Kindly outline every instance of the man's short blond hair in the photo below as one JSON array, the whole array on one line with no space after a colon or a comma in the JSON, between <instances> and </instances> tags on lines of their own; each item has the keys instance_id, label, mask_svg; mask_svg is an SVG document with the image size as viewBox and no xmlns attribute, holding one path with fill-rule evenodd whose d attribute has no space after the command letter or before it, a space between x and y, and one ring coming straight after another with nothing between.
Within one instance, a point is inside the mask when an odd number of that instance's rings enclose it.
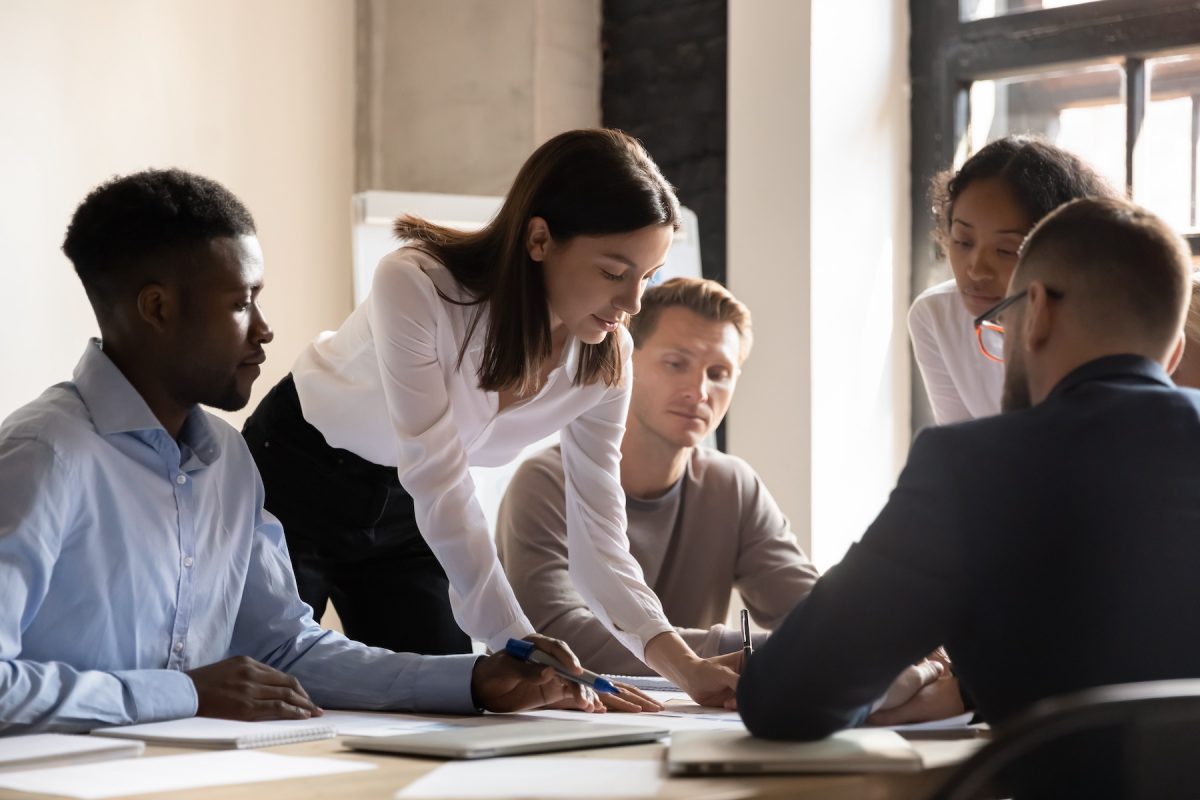
<instances>
[{"instance_id":1,"label":"man's short blond hair","mask_svg":"<svg viewBox=\"0 0 1200 800\"><path fill-rule=\"evenodd\" d=\"M726 322L732 324L739 333L740 343L739 361L743 362L748 357L753 341L751 314L748 308L733 296L727 288L714 280L679 277L671 279L646 290L642 298L640 313L629 318L629 329L637 349L654 333L663 310L674 307L682 307L712 322Z\"/></svg>"}]
</instances>

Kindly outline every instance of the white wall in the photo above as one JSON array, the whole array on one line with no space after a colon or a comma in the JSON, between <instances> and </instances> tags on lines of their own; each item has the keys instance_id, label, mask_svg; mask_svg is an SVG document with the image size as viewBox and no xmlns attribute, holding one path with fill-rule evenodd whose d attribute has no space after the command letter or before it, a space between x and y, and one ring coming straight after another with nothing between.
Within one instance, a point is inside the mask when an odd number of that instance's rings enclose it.
<instances>
[{"instance_id":1,"label":"white wall","mask_svg":"<svg viewBox=\"0 0 1200 800\"><path fill-rule=\"evenodd\" d=\"M0 317L1 419L50 384L66 379L96 327L82 289L59 248L72 211L94 185L113 176L149 167L179 166L219 180L240 196L254 214L266 255L265 309L277 333L250 407L288 368L301 347L319 330L336 326L351 308L349 202L353 179L353 5L351 0L127 0L95 3L64 0L0 0Z\"/></svg>"},{"instance_id":2,"label":"white wall","mask_svg":"<svg viewBox=\"0 0 1200 800\"><path fill-rule=\"evenodd\" d=\"M754 466L794 525L804 549L811 554L810 523L812 512L811 481L812 413L809 375L812 351L809 259L812 247L811 104L811 16L806 0L736 0L729 4L728 147L727 182L728 234L727 267L729 287L751 310L755 334L754 348L744 368L731 411L728 440L730 451L747 459Z\"/></svg>"},{"instance_id":3,"label":"white wall","mask_svg":"<svg viewBox=\"0 0 1200 800\"><path fill-rule=\"evenodd\" d=\"M792 0L730 2L729 269L731 287L755 314L756 342L731 413L730 447L757 467L820 568L835 564L883 506L906 453L909 436L908 347L904 319L908 299L909 205L909 128L907 3L897 0L834 4Z\"/></svg>"}]
</instances>

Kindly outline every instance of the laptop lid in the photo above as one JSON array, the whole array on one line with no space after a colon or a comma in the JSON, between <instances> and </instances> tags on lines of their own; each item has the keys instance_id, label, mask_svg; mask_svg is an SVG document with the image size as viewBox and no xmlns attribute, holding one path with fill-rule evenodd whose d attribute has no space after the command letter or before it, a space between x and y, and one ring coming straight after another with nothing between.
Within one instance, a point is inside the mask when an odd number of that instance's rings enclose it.
<instances>
[{"instance_id":1,"label":"laptop lid","mask_svg":"<svg viewBox=\"0 0 1200 800\"><path fill-rule=\"evenodd\" d=\"M913 772L922 768L922 760L913 746L894 731L862 728L839 732L825 739L813 742L780 742L754 738L744 730L680 731L673 732L668 755L668 767L671 774L682 775L858 772Z\"/></svg>"},{"instance_id":2,"label":"laptop lid","mask_svg":"<svg viewBox=\"0 0 1200 800\"><path fill-rule=\"evenodd\" d=\"M472 759L650 742L666 737L669 731L657 728L554 720L538 720L528 722L460 727L446 730L381 737L349 737L342 740L345 746L358 750L455 759Z\"/></svg>"}]
</instances>

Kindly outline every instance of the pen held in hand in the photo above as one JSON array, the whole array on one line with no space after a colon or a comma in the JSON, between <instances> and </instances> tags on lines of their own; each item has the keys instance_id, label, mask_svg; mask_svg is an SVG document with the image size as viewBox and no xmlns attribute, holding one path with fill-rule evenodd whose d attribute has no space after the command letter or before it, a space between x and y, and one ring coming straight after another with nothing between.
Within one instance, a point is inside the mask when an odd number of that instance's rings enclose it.
<instances>
[{"instance_id":1,"label":"pen held in hand","mask_svg":"<svg viewBox=\"0 0 1200 800\"><path fill-rule=\"evenodd\" d=\"M536 648L533 643L516 639L509 639L505 649L507 654L522 661L539 664L552 667L560 676L568 680L591 688L600 693L616 695L620 693L616 687L606 679L592 672L585 670L580 674L575 674L567 670L558 660L546 653Z\"/></svg>"},{"instance_id":2,"label":"pen held in hand","mask_svg":"<svg viewBox=\"0 0 1200 800\"><path fill-rule=\"evenodd\" d=\"M747 609L742 609L740 613L741 630L743 641L743 659L742 664L744 668L746 662L753 652L748 611Z\"/></svg>"}]
</instances>

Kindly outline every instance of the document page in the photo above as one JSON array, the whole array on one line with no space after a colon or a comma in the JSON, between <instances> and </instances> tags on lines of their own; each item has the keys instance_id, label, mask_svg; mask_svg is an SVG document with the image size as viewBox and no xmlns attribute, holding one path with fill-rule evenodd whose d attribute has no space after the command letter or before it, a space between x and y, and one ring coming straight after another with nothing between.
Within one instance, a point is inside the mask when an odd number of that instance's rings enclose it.
<instances>
[{"instance_id":1,"label":"document page","mask_svg":"<svg viewBox=\"0 0 1200 800\"><path fill-rule=\"evenodd\" d=\"M646 798L655 796L661 791L665 778L662 762L587 758L534 758L522 757L446 763L396 793L397 800L425 798L501 798L505 797L538 798Z\"/></svg>"},{"instance_id":2,"label":"document page","mask_svg":"<svg viewBox=\"0 0 1200 800\"><path fill-rule=\"evenodd\" d=\"M218 751L205 753L143 758L64 767L12 772L0 774L0 788L25 792L58 795L86 800L175 791L214 786L317 776L374 769L374 764L342 759L294 757L254 751Z\"/></svg>"}]
</instances>

